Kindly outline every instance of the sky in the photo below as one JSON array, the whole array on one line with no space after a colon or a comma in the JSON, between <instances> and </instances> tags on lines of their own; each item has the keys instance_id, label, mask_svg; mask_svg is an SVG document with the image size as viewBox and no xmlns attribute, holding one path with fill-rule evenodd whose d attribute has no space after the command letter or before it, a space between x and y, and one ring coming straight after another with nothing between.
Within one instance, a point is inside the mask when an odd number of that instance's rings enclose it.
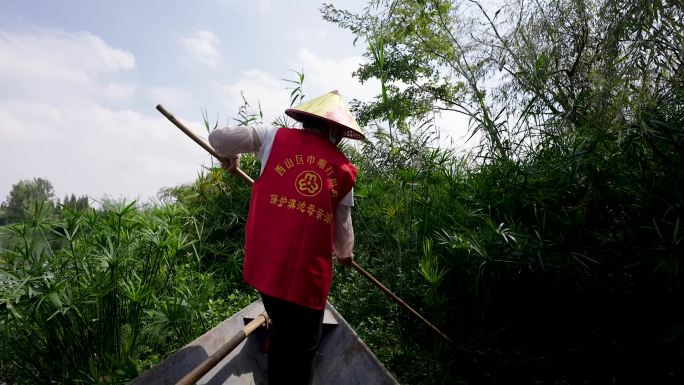
<instances>
[{"instance_id":1,"label":"sky","mask_svg":"<svg viewBox=\"0 0 684 385\"><path fill-rule=\"evenodd\" d=\"M0 201L4 201L13 185L20 180L41 177L51 181L58 199L68 194L85 195L97 200L102 198L150 200L162 188L192 182L210 161L210 157L155 110L159 103L195 131L206 137L202 121L202 109L221 126L233 124L244 95L253 106L260 105L268 122L289 107L289 84L282 79L293 79L297 70L305 72L304 93L310 99L336 88L345 99L371 100L379 91L379 83L371 81L361 84L351 74L364 61L362 44L353 45L353 34L321 19L320 1L232 0L173 1L149 0L145 1L34 0L0 2ZM465 122L457 117L443 117L443 125L449 127L444 137L461 138L465 133ZM366 7L366 0L327 1L340 8L356 12Z\"/></svg>"}]
</instances>

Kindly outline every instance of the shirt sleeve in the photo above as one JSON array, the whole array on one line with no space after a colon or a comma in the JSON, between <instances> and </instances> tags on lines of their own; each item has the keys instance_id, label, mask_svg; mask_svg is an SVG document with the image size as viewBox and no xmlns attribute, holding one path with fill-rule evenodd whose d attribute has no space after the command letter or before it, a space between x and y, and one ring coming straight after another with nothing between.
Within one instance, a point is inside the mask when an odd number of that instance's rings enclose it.
<instances>
[{"instance_id":1,"label":"shirt sleeve","mask_svg":"<svg viewBox=\"0 0 684 385\"><path fill-rule=\"evenodd\" d=\"M263 172L263 167L267 161L271 151L273 144L278 128L262 126L257 126L259 127L255 127L255 132L258 137L260 141L261 145L257 152L257 158L261 163Z\"/></svg>"},{"instance_id":2,"label":"shirt sleeve","mask_svg":"<svg viewBox=\"0 0 684 385\"><path fill-rule=\"evenodd\" d=\"M354 234L351 213L351 206L339 204L336 210L334 217L333 242L333 250L338 260L352 258L354 243Z\"/></svg>"},{"instance_id":3,"label":"shirt sleeve","mask_svg":"<svg viewBox=\"0 0 684 385\"><path fill-rule=\"evenodd\" d=\"M354 201L353 186L352 188L342 199L339 204L342 205L353 207L354 205Z\"/></svg>"},{"instance_id":4,"label":"shirt sleeve","mask_svg":"<svg viewBox=\"0 0 684 385\"><path fill-rule=\"evenodd\" d=\"M257 144L260 143L256 140L257 134L254 128L250 127L224 127L212 131L209 136L209 143L219 154L225 157L233 157L242 153L258 151Z\"/></svg>"}]
</instances>

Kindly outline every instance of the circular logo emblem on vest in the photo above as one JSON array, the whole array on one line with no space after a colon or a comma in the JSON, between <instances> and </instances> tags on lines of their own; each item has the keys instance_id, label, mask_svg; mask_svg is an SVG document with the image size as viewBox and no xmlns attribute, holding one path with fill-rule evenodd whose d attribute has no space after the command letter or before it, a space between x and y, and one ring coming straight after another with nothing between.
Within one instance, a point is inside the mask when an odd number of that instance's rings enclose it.
<instances>
[{"instance_id":1,"label":"circular logo emblem on vest","mask_svg":"<svg viewBox=\"0 0 684 385\"><path fill-rule=\"evenodd\" d=\"M295 186L297 191L302 195L311 197L317 195L321 191L322 187L322 180L320 176L315 172L311 171L302 171L297 177L295 181Z\"/></svg>"}]
</instances>

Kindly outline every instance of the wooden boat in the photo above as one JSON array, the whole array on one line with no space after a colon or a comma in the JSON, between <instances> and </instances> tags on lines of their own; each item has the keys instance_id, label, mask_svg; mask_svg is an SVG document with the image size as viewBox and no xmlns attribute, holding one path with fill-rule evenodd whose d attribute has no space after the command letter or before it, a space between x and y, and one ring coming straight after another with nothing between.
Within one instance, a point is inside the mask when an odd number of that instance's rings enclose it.
<instances>
[{"instance_id":1,"label":"wooden boat","mask_svg":"<svg viewBox=\"0 0 684 385\"><path fill-rule=\"evenodd\" d=\"M397 383L393 377L382 365L331 304L327 304L324 317L322 338L316 358L312 384L341 385L367 384L388 385ZM179 350L170 357L132 381L130 385L171 385L175 384L242 330L245 324L264 312L263 305L259 299L253 303ZM262 328L250 335L196 383L202 385L239 384L268 384L266 368L266 355L260 350L266 331Z\"/></svg>"}]
</instances>

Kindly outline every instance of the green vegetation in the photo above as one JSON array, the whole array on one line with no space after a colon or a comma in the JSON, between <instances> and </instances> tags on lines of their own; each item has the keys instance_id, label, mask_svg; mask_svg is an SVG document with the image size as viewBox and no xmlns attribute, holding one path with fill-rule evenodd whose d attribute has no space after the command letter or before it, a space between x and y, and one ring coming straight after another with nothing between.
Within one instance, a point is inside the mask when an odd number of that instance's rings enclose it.
<instances>
[{"instance_id":1,"label":"green vegetation","mask_svg":"<svg viewBox=\"0 0 684 385\"><path fill-rule=\"evenodd\" d=\"M0 224L13 223L21 222L30 220L35 211L52 212L54 208L54 190L52 185L48 180L41 178L36 178L32 180L23 180L12 186L12 188L5 202L0 205Z\"/></svg>"},{"instance_id":2,"label":"green vegetation","mask_svg":"<svg viewBox=\"0 0 684 385\"><path fill-rule=\"evenodd\" d=\"M372 131L371 140L359 147L345 148L360 170L354 212L357 262L455 339L449 347L352 270L337 267L330 299L401 384L497 383L674 383L684 375L684 294L682 289L684 178L684 34L682 5L664 1L569 1L511 2L491 10L473 1L374 1L359 15L324 5L322 17L350 30L368 47L368 62L356 72L360 80L378 79L382 85L376 100L353 103L361 122ZM35 200L19 222L4 229L12 237L0 254L0 378L29 383L125 382L256 298L241 282L242 242L250 188L216 168L210 168L189 185L163 191L161 204L150 206L108 202L101 209L85 208L69 197L70 207L62 208L48 198ZM467 158L437 147L434 114L447 110L465 113L483 141ZM235 121L251 124L263 118L245 103ZM302 96L303 73L297 72L291 98ZM254 158L244 157L242 166L252 175L259 173Z\"/></svg>"},{"instance_id":3,"label":"green vegetation","mask_svg":"<svg viewBox=\"0 0 684 385\"><path fill-rule=\"evenodd\" d=\"M215 170L199 177L195 184L165 193L183 195L183 199L195 204L193 211L182 201L153 206L136 206L135 203L105 202L102 208L74 210L62 205L57 216L40 211L34 212L30 221L10 225L5 229L11 240L0 254L0 342L4 348L0 352L0 377L16 383L94 383L125 382L251 302L255 297L239 280L239 263L222 253L226 250L239 256L239 245L221 248L223 239L210 246L207 239L219 236L213 232L220 228L227 229L230 218L218 218L228 212L225 205L233 202L221 198L225 191L223 171ZM245 198L241 206L246 207L248 193L243 186L241 196ZM203 207L216 202L222 206Z\"/></svg>"},{"instance_id":4,"label":"green vegetation","mask_svg":"<svg viewBox=\"0 0 684 385\"><path fill-rule=\"evenodd\" d=\"M470 1L375 1L359 16L328 5L323 8L324 18L350 30L367 43L368 63L355 72L361 80L378 79L383 87L375 101L356 104L358 114L367 125L379 120L389 122L389 131L361 150L362 184L355 220L363 234L359 251L371 269L409 300L434 316L459 343L454 350L431 345L425 332L392 311L380 314L376 321L394 330L387 334L358 329L403 383L545 383L669 382L680 376L684 347L681 279L684 143L683 9L678 2L551 0L539 2L509 1L498 6ZM470 159L460 160L445 151L432 150L419 130L438 111L457 111L469 117L472 133L479 132L483 139ZM337 284L335 295L344 314L376 314L389 306L368 301L358 304L355 297L369 291L355 279L354 289ZM408 334L414 344L397 341ZM429 361L431 365L410 365L417 360ZM349 311L372 303L365 311Z\"/></svg>"}]
</instances>

